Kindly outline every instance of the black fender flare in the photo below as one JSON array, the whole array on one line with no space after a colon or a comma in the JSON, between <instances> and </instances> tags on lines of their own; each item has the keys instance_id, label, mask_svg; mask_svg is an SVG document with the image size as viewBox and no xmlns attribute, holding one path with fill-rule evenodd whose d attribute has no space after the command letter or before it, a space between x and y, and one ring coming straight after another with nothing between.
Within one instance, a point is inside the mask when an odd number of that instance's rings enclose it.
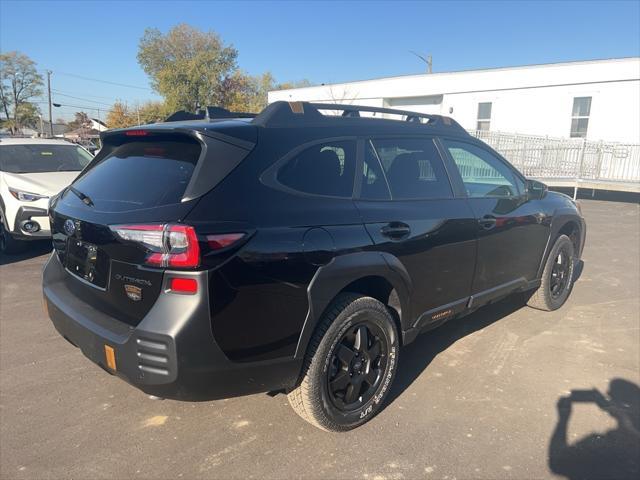
<instances>
[{"instance_id":1,"label":"black fender flare","mask_svg":"<svg viewBox=\"0 0 640 480\"><path fill-rule=\"evenodd\" d=\"M375 276L382 277L390 283L397 293L401 308L400 320L401 330L410 328L411 318L410 303L412 284L408 273L402 264L395 256L381 252L355 252L335 257L328 264L319 267L307 288L308 303L309 307L296 349L295 358L300 359L304 357L308 344L320 318L326 309L340 291L353 282L366 277Z\"/></svg>"},{"instance_id":2,"label":"black fender flare","mask_svg":"<svg viewBox=\"0 0 640 480\"><path fill-rule=\"evenodd\" d=\"M564 226L571 222L577 224L580 232L580 251L575 253L579 258L584 247L585 233L586 227L583 219L578 215L574 209L567 207L557 209L554 213L550 228L550 233L538 270L536 278L540 279L550 252L553 247L553 241L557 238L560 231Z\"/></svg>"}]
</instances>

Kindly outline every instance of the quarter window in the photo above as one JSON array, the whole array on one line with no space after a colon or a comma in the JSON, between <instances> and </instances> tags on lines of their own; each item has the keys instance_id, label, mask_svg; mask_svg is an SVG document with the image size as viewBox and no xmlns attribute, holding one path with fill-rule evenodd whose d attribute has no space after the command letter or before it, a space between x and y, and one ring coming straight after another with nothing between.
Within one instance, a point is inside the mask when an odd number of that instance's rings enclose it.
<instances>
[{"instance_id":1,"label":"quarter window","mask_svg":"<svg viewBox=\"0 0 640 480\"><path fill-rule=\"evenodd\" d=\"M575 138L583 138L587 136L587 132L590 112L591 101L592 97L575 97L573 104L570 137Z\"/></svg>"},{"instance_id":2,"label":"quarter window","mask_svg":"<svg viewBox=\"0 0 640 480\"><path fill-rule=\"evenodd\" d=\"M307 148L286 162L278 171L277 180L283 185L301 192L318 195L344 197L351 197L352 195L355 166L355 141L337 141L317 144Z\"/></svg>"},{"instance_id":3,"label":"quarter window","mask_svg":"<svg viewBox=\"0 0 640 480\"><path fill-rule=\"evenodd\" d=\"M477 131L486 130L490 130L490 126L492 107L492 102L484 102L482 103L478 103L477 126Z\"/></svg>"},{"instance_id":4,"label":"quarter window","mask_svg":"<svg viewBox=\"0 0 640 480\"><path fill-rule=\"evenodd\" d=\"M446 198L452 197L452 191L439 153L431 139L403 138L405 139L379 139L371 141L382 165L393 199L423 199Z\"/></svg>"},{"instance_id":5,"label":"quarter window","mask_svg":"<svg viewBox=\"0 0 640 480\"><path fill-rule=\"evenodd\" d=\"M443 140L444 143L455 163L462 178L468 196L472 198L493 197L514 197L519 195L523 184L502 161L487 151L473 145L455 141Z\"/></svg>"}]
</instances>

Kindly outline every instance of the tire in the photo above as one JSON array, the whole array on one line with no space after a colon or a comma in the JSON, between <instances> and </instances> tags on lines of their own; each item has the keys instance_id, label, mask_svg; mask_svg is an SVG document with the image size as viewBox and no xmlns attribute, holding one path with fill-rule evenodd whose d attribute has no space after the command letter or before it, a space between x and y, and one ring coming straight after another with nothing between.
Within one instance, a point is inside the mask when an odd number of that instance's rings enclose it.
<instances>
[{"instance_id":1,"label":"tire","mask_svg":"<svg viewBox=\"0 0 640 480\"><path fill-rule=\"evenodd\" d=\"M337 432L351 430L369 421L381 410L395 375L398 361L399 339L395 322L386 306L374 298L347 293L341 294L333 301L320 321L310 343L304 363L301 379L297 387L288 393L289 402L296 413L313 425L323 430ZM366 339L366 348L361 339Z\"/></svg>"},{"instance_id":2,"label":"tire","mask_svg":"<svg viewBox=\"0 0 640 480\"><path fill-rule=\"evenodd\" d=\"M4 225L0 220L0 253L5 254L13 254L22 252L24 250L25 246L23 241L16 240L4 227Z\"/></svg>"},{"instance_id":3,"label":"tire","mask_svg":"<svg viewBox=\"0 0 640 480\"><path fill-rule=\"evenodd\" d=\"M573 285L573 278L576 261L574 247L570 239L565 235L560 235L556 240L547 259L542 276L540 286L529 299L527 303L530 307L546 311L552 311L558 309L565 303L571 292Z\"/></svg>"}]
</instances>

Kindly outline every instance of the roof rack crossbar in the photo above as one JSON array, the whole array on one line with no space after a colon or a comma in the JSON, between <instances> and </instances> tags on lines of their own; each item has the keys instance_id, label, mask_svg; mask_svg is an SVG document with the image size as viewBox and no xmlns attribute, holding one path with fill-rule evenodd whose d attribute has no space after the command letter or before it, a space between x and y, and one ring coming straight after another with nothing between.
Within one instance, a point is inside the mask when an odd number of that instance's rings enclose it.
<instances>
[{"instance_id":1,"label":"roof rack crossbar","mask_svg":"<svg viewBox=\"0 0 640 480\"><path fill-rule=\"evenodd\" d=\"M403 117L402 121L409 123L421 124L427 126L437 125L443 128L450 128L466 132L456 121L449 117L444 116L390 108L355 105L276 101L268 105L252 122L263 126L290 126L299 125L303 123L330 122L341 119L356 119L369 120L373 117L362 117L361 112L380 113ZM333 115L325 115L321 112L326 110L333 111L341 111L341 114ZM394 120L389 118L378 117L379 120Z\"/></svg>"},{"instance_id":2,"label":"roof rack crossbar","mask_svg":"<svg viewBox=\"0 0 640 480\"><path fill-rule=\"evenodd\" d=\"M208 106L195 113L189 112L182 110L176 112L169 116L164 122L169 122L191 120L208 120L230 118L253 118L258 115L254 113L242 112L233 112L221 107L213 106Z\"/></svg>"},{"instance_id":3,"label":"roof rack crossbar","mask_svg":"<svg viewBox=\"0 0 640 480\"><path fill-rule=\"evenodd\" d=\"M360 117L360 112L383 113L407 117L405 121L415 122L422 118L426 119L432 122L438 121L442 118L440 115L426 114L417 112L381 107L377 107L356 105L334 104L308 103L307 105L318 110L342 110L343 112L342 116L347 117Z\"/></svg>"}]
</instances>

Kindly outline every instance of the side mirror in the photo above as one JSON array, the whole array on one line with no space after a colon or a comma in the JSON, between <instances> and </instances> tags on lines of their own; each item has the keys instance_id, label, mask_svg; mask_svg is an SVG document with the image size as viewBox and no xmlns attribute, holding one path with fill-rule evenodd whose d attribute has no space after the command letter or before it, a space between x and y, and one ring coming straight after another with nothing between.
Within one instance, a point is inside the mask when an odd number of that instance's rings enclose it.
<instances>
[{"instance_id":1,"label":"side mirror","mask_svg":"<svg viewBox=\"0 0 640 480\"><path fill-rule=\"evenodd\" d=\"M531 200L544 198L544 197L548 191L548 186L541 182L534 180L527 180L526 185L526 191L527 199Z\"/></svg>"}]
</instances>

